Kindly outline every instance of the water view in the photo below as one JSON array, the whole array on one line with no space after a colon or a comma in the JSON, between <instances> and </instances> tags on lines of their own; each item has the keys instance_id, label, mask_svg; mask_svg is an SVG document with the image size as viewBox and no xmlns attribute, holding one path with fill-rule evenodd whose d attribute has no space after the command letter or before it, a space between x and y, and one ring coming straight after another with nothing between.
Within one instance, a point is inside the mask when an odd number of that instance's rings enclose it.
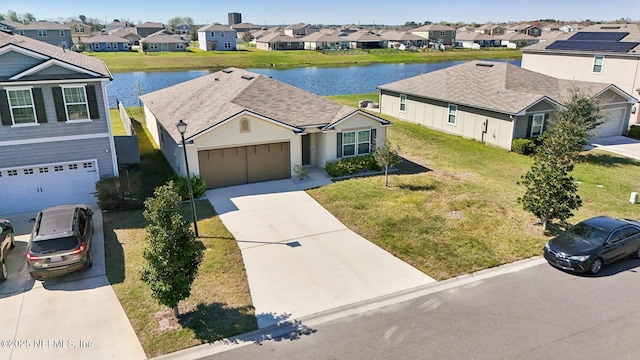
<instances>
[{"instance_id":1,"label":"water view","mask_svg":"<svg viewBox=\"0 0 640 360\"><path fill-rule=\"evenodd\" d=\"M375 92L377 86L396 81L463 63L465 61L450 61L437 63L395 64L378 64L363 66L325 67L311 67L287 69L267 68L247 69L253 72L269 76L283 82L321 96L353 94ZM117 107L117 98L126 106L139 106L138 96L202 76L212 72L205 70L196 70L194 71L166 72L145 72L115 73L111 84L108 88L110 107ZM520 66L520 60L498 60L505 61Z\"/></svg>"}]
</instances>

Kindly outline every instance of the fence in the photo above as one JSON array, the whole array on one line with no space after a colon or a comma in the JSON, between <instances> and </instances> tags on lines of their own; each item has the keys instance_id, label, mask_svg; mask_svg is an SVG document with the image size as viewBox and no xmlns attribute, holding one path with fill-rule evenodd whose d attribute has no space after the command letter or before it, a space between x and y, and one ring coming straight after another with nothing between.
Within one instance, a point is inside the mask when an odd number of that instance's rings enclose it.
<instances>
[{"instance_id":1,"label":"fence","mask_svg":"<svg viewBox=\"0 0 640 360\"><path fill-rule=\"evenodd\" d=\"M140 162L140 159L137 134L131 120L128 115L125 108L121 102L117 100L120 118L123 123L127 135L118 136L114 136L114 139L118 164L136 164Z\"/></svg>"}]
</instances>

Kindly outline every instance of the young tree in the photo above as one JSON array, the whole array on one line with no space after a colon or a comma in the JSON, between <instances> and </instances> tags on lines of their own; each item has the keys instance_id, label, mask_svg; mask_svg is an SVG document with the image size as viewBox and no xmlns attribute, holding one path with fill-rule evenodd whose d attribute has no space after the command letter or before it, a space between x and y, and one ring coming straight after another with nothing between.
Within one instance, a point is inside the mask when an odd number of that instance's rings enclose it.
<instances>
[{"instance_id":1,"label":"young tree","mask_svg":"<svg viewBox=\"0 0 640 360\"><path fill-rule=\"evenodd\" d=\"M145 202L146 209L143 214L149 222L145 229L145 237L147 244L143 256L146 262L141 273L141 279L149 285L152 297L161 304L173 309L174 316L178 317L178 303L190 295L192 285L203 257L203 253L188 222L184 220L178 211L181 199L175 189L172 181L167 184L156 188L154 192L154 197L148 198Z\"/></svg>"},{"instance_id":2,"label":"young tree","mask_svg":"<svg viewBox=\"0 0 640 360\"><path fill-rule=\"evenodd\" d=\"M383 145L376 148L373 153L374 158L379 167L383 167L385 172L385 186L388 187L388 172L389 168L397 164L402 160L398 153L400 149L398 146L392 147L389 141L386 141Z\"/></svg>"},{"instance_id":3,"label":"young tree","mask_svg":"<svg viewBox=\"0 0 640 360\"><path fill-rule=\"evenodd\" d=\"M600 108L597 100L590 98L578 89L573 89L564 103L564 108L556 112L557 121L553 127L542 135L541 144L536 151L532 167L522 178L522 183L526 188L525 194L517 201L523 205L523 209L531 212L538 218L545 229L550 221L557 219L562 221L573 215L572 211L578 209L582 204L573 178L570 174L580 154L590 137L589 131L595 128L600 118Z\"/></svg>"},{"instance_id":4,"label":"young tree","mask_svg":"<svg viewBox=\"0 0 640 360\"><path fill-rule=\"evenodd\" d=\"M243 41L247 43L251 42L253 40L253 36L250 31L249 32L248 30L244 32L242 36Z\"/></svg>"}]
</instances>

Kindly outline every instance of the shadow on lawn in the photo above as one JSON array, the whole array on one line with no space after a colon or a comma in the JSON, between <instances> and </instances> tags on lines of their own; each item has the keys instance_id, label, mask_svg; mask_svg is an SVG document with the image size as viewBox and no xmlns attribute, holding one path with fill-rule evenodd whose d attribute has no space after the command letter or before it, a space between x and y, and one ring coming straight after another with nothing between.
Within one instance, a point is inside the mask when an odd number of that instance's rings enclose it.
<instances>
[{"instance_id":1,"label":"shadow on lawn","mask_svg":"<svg viewBox=\"0 0 640 360\"><path fill-rule=\"evenodd\" d=\"M404 175L410 175L424 173L432 171L432 170L424 166L414 162L403 157L402 160L399 164L395 166L398 170L397 174Z\"/></svg>"},{"instance_id":2,"label":"shadow on lawn","mask_svg":"<svg viewBox=\"0 0 640 360\"><path fill-rule=\"evenodd\" d=\"M614 167L624 165L636 165L640 164L638 161L627 157L615 156L610 154L600 153L594 154L590 153L584 155L579 158L578 162L583 163L588 163L608 167Z\"/></svg>"}]
</instances>

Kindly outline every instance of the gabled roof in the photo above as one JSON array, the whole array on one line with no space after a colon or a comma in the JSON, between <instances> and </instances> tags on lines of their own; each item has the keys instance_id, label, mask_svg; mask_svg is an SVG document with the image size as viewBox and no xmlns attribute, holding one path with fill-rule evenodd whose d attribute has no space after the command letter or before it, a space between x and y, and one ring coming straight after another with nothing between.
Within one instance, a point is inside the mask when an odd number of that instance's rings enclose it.
<instances>
[{"instance_id":1,"label":"gabled roof","mask_svg":"<svg viewBox=\"0 0 640 360\"><path fill-rule=\"evenodd\" d=\"M136 26L138 28L163 28L165 27L164 24L156 22L146 22Z\"/></svg>"},{"instance_id":2,"label":"gabled roof","mask_svg":"<svg viewBox=\"0 0 640 360\"><path fill-rule=\"evenodd\" d=\"M129 40L126 39L112 34L100 34L90 37L83 41L86 43L129 43Z\"/></svg>"},{"instance_id":3,"label":"gabled roof","mask_svg":"<svg viewBox=\"0 0 640 360\"><path fill-rule=\"evenodd\" d=\"M477 32L463 32L457 31L455 39L458 41L479 41L483 40L488 41L493 39L497 39L498 37L494 35L494 36L487 35L483 33Z\"/></svg>"},{"instance_id":4,"label":"gabled roof","mask_svg":"<svg viewBox=\"0 0 640 360\"><path fill-rule=\"evenodd\" d=\"M0 54L9 51L16 51L26 53L43 60L38 66L42 66L48 62L56 62L91 72L96 74L101 77L111 78L111 75L104 62L98 59L71 51L65 50L63 48L40 41L16 34L10 34L0 31Z\"/></svg>"},{"instance_id":5,"label":"gabled roof","mask_svg":"<svg viewBox=\"0 0 640 360\"><path fill-rule=\"evenodd\" d=\"M503 28L499 25L493 24L486 24L477 28L477 30L492 30L498 28Z\"/></svg>"},{"instance_id":6,"label":"gabled roof","mask_svg":"<svg viewBox=\"0 0 640 360\"><path fill-rule=\"evenodd\" d=\"M181 139L174 123L181 119L188 123L186 138L192 138L203 132L235 117L244 112L249 112L278 123L285 127L301 131L308 126L325 127L340 121L359 110L334 102L322 97L262 75L236 68L230 68L141 96L143 102L177 142ZM390 123L383 119L374 117L384 124Z\"/></svg>"},{"instance_id":7,"label":"gabled roof","mask_svg":"<svg viewBox=\"0 0 640 360\"><path fill-rule=\"evenodd\" d=\"M610 84L567 80L559 79L528 70L506 63L479 61L472 61L392 83L379 86L378 89L472 107L502 113L514 115L518 114L540 101L546 100L560 104L567 98L573 88L578 88L583 91L589 96L595 96L612 87L621 93L621 90ZM625 95L632 99L630 95Z\"/></svg>"},{"instance_id":8,"label":"gabled roof","mask_svg":"<svg viewBox=\"0 0 640 360\"><path fill-rule=\"evenodd\" d=\"M14 26L16 30L70 30L69 26L65 26L58 23L42 21L35 21L37 22L32 22L28 24L24 24L12 22L11 26Z\"/></svg>"},{"instance_id":9,"label":"gabled roof","mask_svg":"<svg viewBox=\"0 0 640 360\"><path fill-rule=\"evenodd\" d=\"M124 38L125 36L129 37L134 36L138 38L142 38L136 33L136 31L134 27L120 27L120 28L110 31L109 34L117 36L122 37Z\"/></svg>"},{"instance_id":10,"label":"gabled roof","mask_svg":"<svg viewBox=\"0 0 640 360\"><path fill-rule=\"evenodd\" d=\"M288 35L277 33L269 33L271 34L266 34L263 36L257 39L256 42L268 43L272 43L283 42L283 43L290 42L302 42L302 40Z\"/></svg>"},{"instance_id":11,"label":"gabled roof","mask_svg":"<svg viewBox=\"0 0 640 360\"><path fill-rule=\"evenodd\" d=\"M388 31L381 34L384 39L392 41L429 41L423 37L404 31Z\"/></svg>"},{"instance_id":12,"label":"gabled roof","mask_svg":"<svg viewBox=\"0 0 640 360\"><path fill-rule=\"evenodd\" d=\"M160 43L188 43L188 41L183 39L180 35L174 34L166 30L161 30L151 34L144 38L143 37L143 41L147 42Z\"/></svg>"},{"instance_id":13,"label":"gabled roof","mask_svg":"<svg viewBox=\"0 0 640 360\"><path fill-rule=\"evenodd\" d=\"M386 41L387 39L383 37L379 34L374 33L365 30L361 30L344 36L344 39L348 41L367 42L373 42Z\"/></svg>"},{"instance_id":14,"label":"gabled roof","mask_svg":"<svg viewBox=\"0 0 640 360\"><path fill-rule=\"evenodd\" d=\"M249 23L244 22L242 23L241 23L230 25L231 28L236 29L236 28L241 29L259 29L262 27Z\"/></svg>"},{"instance_id":15,"label":"gabled roof","mask_svg":"<svg viewBox=\"0 0 640 360\"><path fill-rule=\"evenodd\" d=\"M456 30L452 27L438 24L428 24L430 25L426 25L410 30L412 32L433 31L451 31Z\"/></svg>"},{"instance_id":16,"label":"gabled roof","mask_svg":"<svg viewBox=\"0 0 640 360\"><path fill-rule=\"evenodd\" d=\"M206 25L202 27L201 27L197 30L198 32L213 31L221 31L234 32L236 31L232 28L228 26L217 24L212 24L210 25Z\"/></svg>"}]
</instances>

